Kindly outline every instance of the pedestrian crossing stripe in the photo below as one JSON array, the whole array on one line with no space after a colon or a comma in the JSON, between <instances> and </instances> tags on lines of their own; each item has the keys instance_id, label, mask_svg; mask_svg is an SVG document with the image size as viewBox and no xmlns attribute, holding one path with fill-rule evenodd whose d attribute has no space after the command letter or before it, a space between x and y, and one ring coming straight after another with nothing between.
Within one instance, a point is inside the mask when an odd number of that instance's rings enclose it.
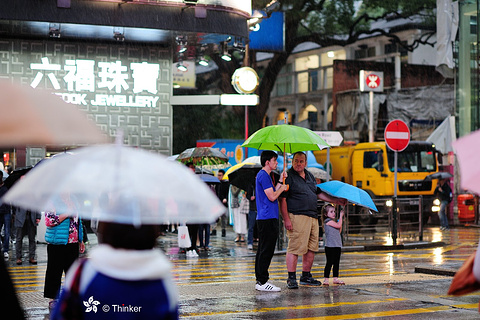
<instances>
[{"instance_id":1,"label":"pedestrian crossing stripe","mask_svg":"<svg viewBox=\"0 0 480 320\"><path fill-rule=\"evenodd\" d=\"M326 316L322 315L322 316L303 318L284 319L287 320L311 320L318 319L333 320L354 319L367 318L384 317L428 313L451 310L455 308L470 309L478 309L478 304L467 304L447 306L438 306L422 308L411 309L393 310L372 312ZM291 310L317 309L322 308L338 307L350 305L352 306L390 302L395 302L406 301L409 299L401 298L389 298L391 299L379 300L374 300L358 302L346 302L326 304L306 305L271 308L262 308L249 310L237 311L208 312L200 313L193 313L181 314L182 318L189 318L205 316L210 316L232 314L242 314L261 313L278 311Z\"/></svg>"}]
</instances>

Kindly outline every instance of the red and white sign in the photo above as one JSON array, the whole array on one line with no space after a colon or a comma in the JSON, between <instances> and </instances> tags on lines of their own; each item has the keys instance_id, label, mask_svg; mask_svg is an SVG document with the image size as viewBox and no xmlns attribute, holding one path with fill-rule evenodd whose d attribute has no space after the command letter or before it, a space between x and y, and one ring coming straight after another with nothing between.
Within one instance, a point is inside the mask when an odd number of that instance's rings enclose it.
<instances>
[{"instance_id":1,"label":"red and white sign","mask_svg":"<svg viewBox=\"0 0 480 320\"><path fill-rule=\"evenodd\" d=\"M410 141L410 131L406 123L401 120L393 120L388 123L385 129L384 134L385 141L387 145L391 150L396 151L403 151L408 145Z\"/></svg>"},{"instance_id":2,"label":"red and white sign","mask_svg":"<svg viewBox=\"0 0 480 320\"><path fill-rule=\"evenodd\" d=\"M372 74L368 76L365 81L366 81L367 88L368 87L374 89L380 86L381 81L380 77L374 74Z\"/></svg>"},{"instance_id":3,"label":"red and white sign","mask_svg":"<svg viewBox=\"0 0 480 320\"><path fill-rule=\"evenodd\" d=\"M383 72L375 71L369 71L361 70L359 76L359 85L360 91L364 91L383 92L383 84L384 80Z\"/></svg>"}]
</instances>

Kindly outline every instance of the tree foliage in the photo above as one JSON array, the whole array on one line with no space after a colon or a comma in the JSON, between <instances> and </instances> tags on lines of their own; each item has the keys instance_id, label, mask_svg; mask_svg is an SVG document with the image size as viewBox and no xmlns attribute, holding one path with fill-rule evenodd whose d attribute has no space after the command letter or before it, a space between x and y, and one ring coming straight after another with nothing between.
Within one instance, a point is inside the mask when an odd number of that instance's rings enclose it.
<instances>
[{"instance_id":1,"label":"tree foliage","mask_svg":"<svg viewBox=\"0 0 480 320\"><path fill-rule=\"evenodd\" d=\"M362 37L381 34L412 52L420 44L433 45L432 36L435 32L435 16L436 0L367 0L363 1L345 0L340 1L332 0L279 0L281 4L281 9L285 14L285 51L275 53L264 71L259 88L260 104L256 109L257 124L262 122L268 107L271 93L280 70L286 65L288 58L296 46L305 42L313 42L323 47L336 46L344 46L354 43ZM427 31L420 38L411 43L405 44L394 34L382 29L372 29L371 25L374 21L386 19L409 18L414 16L421 20L421 28ZM264 10L270 1L253 0L253 9Z\"/></svg>"}]
</instances>

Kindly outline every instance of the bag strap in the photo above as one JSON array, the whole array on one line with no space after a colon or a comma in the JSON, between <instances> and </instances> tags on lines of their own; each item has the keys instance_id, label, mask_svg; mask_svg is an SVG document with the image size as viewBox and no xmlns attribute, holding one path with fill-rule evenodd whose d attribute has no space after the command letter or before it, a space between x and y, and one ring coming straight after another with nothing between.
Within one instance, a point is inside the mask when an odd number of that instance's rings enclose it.
<instances>
[{"instance_id":1,"label":"bag strap","mask_svg":"<svg viewBox=\"0 0 480 320\"><path fill-rule=\"evenodd\" d=\"M81 276L85 263L88 259L83 258L79 261L79 265L75 273L70 290L65 297L64 301L61 301L60 312L62 319L80 320L84 318L84 314L81 303L79 293Z\"/></svg>"},{"instance_id":2,"label":"bag strap","mask_svg":"<svg viewBox=\"0 0 480 320\"><path fill-rule=\"evenodd\" d=\"M87 260L88 259L82 258L79 263L79 265L75 273L72 283L70 291L72 295L73 294L77 296L79 295L80 283L81 276L83 269L84 265Z\"/></svg>"}]
</instances>

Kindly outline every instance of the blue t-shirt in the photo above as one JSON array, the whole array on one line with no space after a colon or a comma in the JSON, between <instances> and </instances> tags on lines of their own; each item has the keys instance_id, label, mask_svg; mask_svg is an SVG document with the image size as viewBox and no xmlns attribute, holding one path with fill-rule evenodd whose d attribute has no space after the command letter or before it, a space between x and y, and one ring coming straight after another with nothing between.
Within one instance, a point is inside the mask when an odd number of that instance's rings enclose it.
<instances>
[{"instance_id":1,"label":"blue t-shirt","mask_svg":"<svg viewBox=\"0 0 480 320\"><path fill-rule=\"evenodd\" d=\"M274 186L271 178L264 169L259 171L256 177L256 190L257 220L275 219L279 219L279 214L278 201L270 201L266 195L264 190L271 188L275 191L275 187Z\"/></svg>"}]
</instances>

